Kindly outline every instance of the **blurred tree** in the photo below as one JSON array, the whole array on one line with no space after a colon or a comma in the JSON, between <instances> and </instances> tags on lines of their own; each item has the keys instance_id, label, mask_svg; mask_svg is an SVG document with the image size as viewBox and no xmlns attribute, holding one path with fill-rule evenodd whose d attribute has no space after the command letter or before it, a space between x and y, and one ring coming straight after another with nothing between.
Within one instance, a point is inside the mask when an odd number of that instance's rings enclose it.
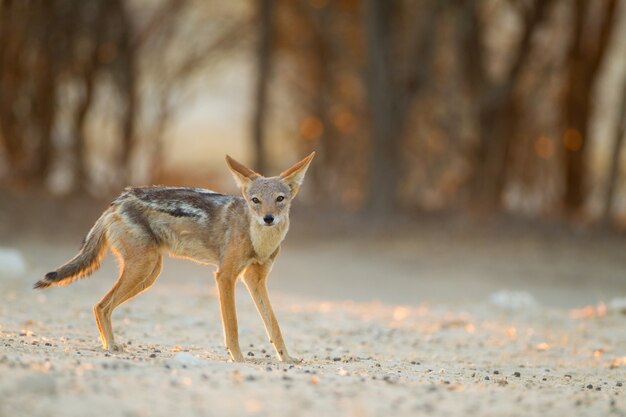
<instances>
[{"instance_id":1,"label":"blurred tree","mask_svg":"<svg viewBox=\"0 0 626 417\"><path fill-rule=\"evenodd\" d=\"M361 122L364 97L361 86L361 76L363 51L358 0L329 1L325 0L309 1L278 1L276 45L281 62L281 84L277 84L278 94L284 93L291 101L279 100L275 105L283 123L293 116L296 134L299 139L298 147L304 152L317 151L316 163L311 167L309 175L319 204L355 208L361 206L366 172L364 162L367 149L367 137L365 128Z\"/></svg>"},{"instance_id":2,"label":"blurred tree","mask_svg":"<svg viewBox=\"0 0 626 417\"><path fill-rule=\"evenodd\" d=\"M77 55L75 59L76 77L80 87L79 89L80 95L76 104L72 130L74 136L72 149L74 166L73 175L74 192L84 192L88 187L86 150L87 124L87 118L93 103L96 79L101 60L101 48L104 43L105 29L107 22L107 14L105 10L105 3L100 2L87 17L85 23L81 29L85 34L81 35L91 39L85 42L84 50L73 52ZM80 9L76 7L76 13L81 13Z\"/></svg>"},{"instance_id":3,"label":"blurred tree","mask_svg":"<svg viewBox=\"0 0 626 417\"><path fill-rule=\"evenodd\" d=\"M180 97L186 85L217 56L245 40L250 26L248 14L239 14L233 20L221 15L213 20L210 7L199 1L189 0L161 0L135 11L133 2L117 0L49 0L18 1L4 0L0 3L0 157L4 157L8 166L4 171L4 184L44 187L54 165L70 166L73 190L83 192L93 184L90 152L102 132L93 130L96 122L112 130L115 156L108 160L104 154L97 158L109 165L108 176L116 188L131 181L133 158L139 145L149 146L137 140L144 132L156 133L151 153L154 167L161 152L160 140L173 111L173 96ZM187 42L191 33L194 38L194 43Z\"/></svg>"},{"instance_id":4,"label":"blurred tree","mask_svg":"<svg viewBox=\"0 0 626 417\"><path fill-rule=\"evenodd\" d=\"M611 159L610 163L603 210L602 221L606 227L611 225L614 206L615 195L618 183L621 165L623 144L626 137L626 71L622 81L622 93L618 113L618 121L616 125L611 150Z\"/></svg>"},{"instance_id":5,"label":"blurred tree","mask_svg":"<svg viewBox=\"0 0 626 417\"><path fill-rule=\"evenodd\" d=\"M223 16L213 10L214 6L208 2L196 0L169 0L158 8L137 36L136 47L141 50L141 65L139 70L142 75L141 82L144 86L142 97L143 109L152 109L141 114L146 125L144 136L148 141L143 145L149 156L151 181L162 182L164 157L163 142L170 122L175 119L183 108L180 104L198 88L198 79L210 71L212 67L230 53L237 50L238 46L246 44L251 34L255 18L248 15ZM196 39L193 43L188 42L190 38Z\"/></svg>"},{"instance_id":6,"label":"blurred tree","mask_svg":"<svg viewBox=\"0 0 626 417\"><path fill-rule=\"evenodd\" d=\"M584 0L575 0L572 5L571 40L567 62L567 80L563 113L565 128L563 139L565 150L565 192L563 198L563 204L566 211L572 214L582 209L587 193L586 187L587 169L587 153L590 130L589 126L592 113L593 90L600 66L603 61L615 25L618 0L607 0L596 2L591 2Z\"/></svg>"},{"instance_id":7,"label":"blurred tree","mask_svg":"<svg viewBox=\"0 0 626 417\"><path fill-rule=\"evenodd\" d=\"M53 155L53 135L55 130L64 128L55 124L68 116L64 110L57 107L60 89L65 87L73 91L73 111L68 124L72 139L74 183L76 188L82 189L86 186L85 149L86 122L94 100L94 89L100 72L107 71L115 75L116 69L121 68L133 58L132 52L124 55L125 49L116 47L130 36L128 16L121 2L61 0L24 2L4 1L2 5L1 54L0 76L2 80L2 96L0 108L0 126L2 142L10 163L12 180L27 184L43 185L48 175ZM111 45L123 54L108 62L102 53L105 45ZM125 112L126 119L134 119L132 110ZM127 83L121 90L127 93L132 90ZM129 93L127 102L133 101ZM121 34L122 39L115 38Z\"/></svg>"},{"instance_id":8,"label":"blurred tree","mask_svg":"<svg viewBox=\"0 0 626 417\"><path fill-rule=\"evenodd\" d=\"M134 180L142 166L159 182L168 127L184 108L181 104L199 91L211 66L242 46L248 46L255 65L251 133L255 169L265 172L273 149L269 141L296 136L300 151L317 150L319 156L311 171L319 202L383 214L399 208L444 209L468 200L473 206L497 210L530 207L537 213L560 202L573 214L584 204L590 176L586 165L595 88L617 18L619 0L588 1L522 0L260 0L251 4L198 0L160 0L153 2L110 0L0 0L0 164L3 184L42 187L62 171L72 176L76 191L94 190L93 184L113 188ZM616 136L605 200L605 217L610 216L620 174L618 155L623 138ZM267 135L268 128L291 129L288 135Z\"/></svg>"},{"instance_id":9,"label":"blurred tree","mask_svg":"<svg viewBox=\"0 0 626 417\"><path fill-rule=\"evenodd\" d=\"M37 7L31 7L28 3L16 1L3 1L0 5L0 142L8 158L10 176L12 180L21 183L31 182L40 185L49 171L51 156L51 135L53 120L52 113L57 92L55 76L61 65L55 59L58 53L62 53L63 38L55 37L58 27L44 24L50 16L57 17L62 13L47 2L39 2ZM33 95L38 95L39 100L32 100Z\"/></svg>"},{"instance_id":10,"label":"blurred tree","mask_svg":"<svg viewBox=\"0 0 626 417\"><path fill-rule=\"evenodd\" d=\"M364 0L364 27L367 56L367 64L366 87L371 119L371 128L370 187L366 204L369 209L380 212L395 208L396 198L397 173L399 130L399 113L392 83L392 33L393 1Z\"/></svg>"},{"instance_id":11,"label":"blurred tree","mask_svg":"<svg viewBox=\"0 0 626 417\"><path fill-rule=\"evenodd\" d=\"M462 61L465 66L465 76L479 128L479 141L473 161L474 170L471 187L472 202L476 205L492 209L501 209L503 193L507 184L511 147L517 133L519 114L516 92L524 67L528 64L533 44L533 39L537 30L545 19L552 1L548 0L535 0L528 4L520 3L518 10L522 24L520 39L516 47L511 53L510 63L503 77L494 78L487 69L490 57L486 48L484 31L488 24L481 15L481 2L467 0L462 2L463 12L462 25L464 44L460 50L465 54Z\"/></svg>"},{"instance_id":12,"label":"blurred tree","mask_svg":"<svg viewBox=\"0 0 626 417\"><path fill-rule=\"evenodd\" d=\"M346 203L356 201L370 210L382 212L398 206L400 192L404 204L424 195L427 200L444 186L453 192L466 189L472 204L478 207L501 210L508 191L517 190L516 202L525 201L520 192L531 194L555 193L560 183L560 169L542 169L543 174L530 175L538 166L556 166L561 151L550 135L557 135L557 117L544 117L545 109L555 108L563 55L557 53L553 60L544 58L541 52L567 41L569 26L562 23L561 15L573 5L551 0L505 1L403 1L345 0L336 2L300 0L296 2L280 2L278 8L291 11L280 24L279 44L288 57L296 59L297 67L288 91L301 102L302 117L298 126L304 147L315 147L321 154L313 173L318 191L324 188L324 194L363 195L363 199L341 198ZM455 12L458 18L455 39L445 37ZM369 137L369 141L362 142L346 134L344 127L351 125L359 137ZM346 176L356 178L363 172L364 182L345 181ZM527 195L527 199L549 202L554 200ZM534 178L536 188L519 185ZM360 83L357 94L349 87ZM550 13L556 3L559 7L559 13ZM437 166L434 158L449 166ZM449 70L450 66L458 66L460 71ZM504 25L510 32L501 34Z\"/></svg>"},{"instance_id":13,"label":"blurred tree","mask_svg":"<svg viewBox=\"0 0 626 417\"><path fill-rule=\"evenodd\" d=\"M397 187L403 161L399 149L405 134L406 121L414 99L428 78L430 65L434 48L430 37L436 26L441 2L428 3L418 21L412 23L406 33L399 33L397 21L403 17L413 16L405 9L409 3L390 1L364 0L363 9L363 22L366 50L365 87L367 94L371 129L370 172L370 183L366 201L366 209L377 212L391 211L397 207ZM407 57L405 63L396 56L400 53ZM402 34L406 40L402 45L398 45L398 38L402 39Z\"/></svg>"},{"instance_id":14,"label":"blurred tree","mask_svg":"<svg viewBox=\"0 0 626 417\"><path fill-rule=\"evenodd\" d=\"M253 146L255 158L254 163L254 169L262 173L266 172L265 127L267 117L268 103L268 88L271 80L274 30L273 17L275 6L274 0L258 0L258 27L257 64L253 122L252 127Z\"/></svg>"},{"instance_id":15,"label":"blurred tree","mask_svg":"<svg viewBox=\"0 0 626 417\"><path fill-rule=\"evenodd\" d=\"M136 141L136 129L141 103L138 96L138 80L140 76L137 63L140 54L139 45L135 40L138 30L129 13L127 2L122 0L108 0L107 5L110 13L118 23L117 38L114 42L117 46L117 53L119 66L114 73L114 78L119 94L121 104L120 139L119 177L118 181L122 184L130 183L131 157ZM163 7L168 8L165 2Z\"/></svg>"}]
</instances>

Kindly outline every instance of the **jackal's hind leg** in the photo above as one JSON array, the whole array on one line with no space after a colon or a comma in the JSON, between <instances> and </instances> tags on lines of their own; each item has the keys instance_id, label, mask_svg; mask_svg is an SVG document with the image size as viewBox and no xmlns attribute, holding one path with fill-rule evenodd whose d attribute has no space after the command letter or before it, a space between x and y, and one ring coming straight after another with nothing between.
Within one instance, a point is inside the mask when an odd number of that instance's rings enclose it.
<instances>
[{"instance_id":1,"label":"jackal's hind leg","mask_svg":"<svg viewBox=\"0 0 626 417\"><path fill-rule=\"evenodd\" d=\"M122 350L120 346L115 344L111 321L111 315L116 307L150 287L155 281L161 271L162 257L158 249L154 247L133 247L131 251L124 248L115 251L119 258L121 271L118 280L102 299L99 303L94 306L94 312L103 348L107 350Z\"/></svg>"}]
</instances>

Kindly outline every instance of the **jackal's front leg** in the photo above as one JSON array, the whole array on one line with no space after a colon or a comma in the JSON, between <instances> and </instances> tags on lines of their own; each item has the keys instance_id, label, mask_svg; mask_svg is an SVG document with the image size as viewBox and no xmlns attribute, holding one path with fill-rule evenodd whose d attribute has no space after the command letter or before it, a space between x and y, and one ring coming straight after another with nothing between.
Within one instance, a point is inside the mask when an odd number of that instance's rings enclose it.
<instances>
[{"instance_id":1,"label":"jackal's front leg","mask_svg":"<svg viewBox=\"0 0 626 417\"><path fill-rule=\"evenodd\" d=\"M248 267L244 274L244 282L252 297L259 313L264 323L267 334L277 353L279 360L286 363L297 363L300 361L293 358L288 354L279 325L271 306L266 287L266 279L271 268L271 262L264 264L253 264Z\"/></svg>"},{"instance_id":2,"label":"jackal's front leg","mask_svg":"<svg viewBox=\"0 0 626 417\"><path fill-rule=\"evenodd\" d=\"M240 349L238 338L238 328L235 304L235 287L237 274L235 275L229 271L220 271L216 272L215 276L218 288L219 300L223 326L225 342L226 347L232 360L236 362L242 362L244 359Z\"/></svg>"}]
</instances>

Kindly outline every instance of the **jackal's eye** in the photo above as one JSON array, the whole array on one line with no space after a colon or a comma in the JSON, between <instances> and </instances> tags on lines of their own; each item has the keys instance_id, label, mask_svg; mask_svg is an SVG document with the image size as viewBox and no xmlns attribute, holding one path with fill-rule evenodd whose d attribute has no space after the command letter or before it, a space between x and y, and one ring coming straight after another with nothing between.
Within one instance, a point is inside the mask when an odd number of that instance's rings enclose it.
<instances>
[{"instance_id":1,"label":"jackal's eye","mask_svg":"<svg viewBox=\"0 0 626 417\"><path fill-rule=\"evenodd\" d=\"M277 202L281 202L286 198L283 196L278 196L276 199Z\"/></svg>"},{"instance_id":2,"label":"jackal's eye","mask_svg":"<svg viewBox=\"0 0 626 417\"><path fill-rule=\"evenodd\" d=\"M260 200L256 197L254 197L251 199L253 203L258 204L260 203Z\"/></svg>"}]
</instances>

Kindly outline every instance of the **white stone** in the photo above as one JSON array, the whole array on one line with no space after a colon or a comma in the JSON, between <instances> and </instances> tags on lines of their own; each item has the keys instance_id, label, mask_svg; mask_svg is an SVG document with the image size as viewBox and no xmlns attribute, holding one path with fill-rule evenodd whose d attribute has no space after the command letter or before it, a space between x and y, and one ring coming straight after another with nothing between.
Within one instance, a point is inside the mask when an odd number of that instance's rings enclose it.
<instances>
[{"instance_id":1,"label":"white stone","mask_svg":"<svg viewBox=\"0 0 626 417\"><path fill-rule=\"evenodd\" d=\"M523 291L516 291L502 290L490 295L489 302L499 307L514 310L519 310L532 307L536 307L538 304L535 298L530 293Z\"/></svg>"},{"instance_id":2,"label":"white stone","mask_svg":"<svg viewBox=\"0 0 626 417\"><path fill-rule=\"evenodd\" d=\"M0 278L17 276L25 274L27 270L27 266L24 258L19 250L12 248L4 247L0 247Z\"/></svg>"}]
</instances>

